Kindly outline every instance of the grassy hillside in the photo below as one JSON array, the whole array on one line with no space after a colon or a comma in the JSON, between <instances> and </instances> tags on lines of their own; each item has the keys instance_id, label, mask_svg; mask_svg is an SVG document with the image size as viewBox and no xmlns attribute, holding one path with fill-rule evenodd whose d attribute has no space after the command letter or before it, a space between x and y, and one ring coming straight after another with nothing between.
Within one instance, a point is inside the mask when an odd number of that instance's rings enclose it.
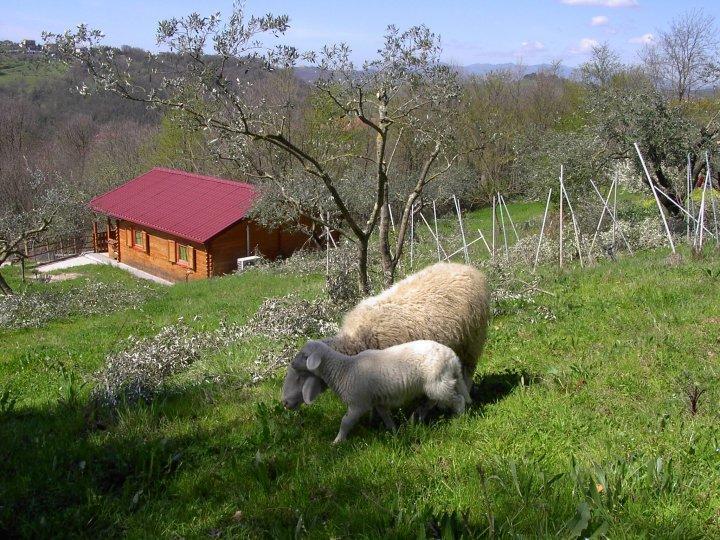
<instances>
[{"instance_id":1,"label":"grassy hillside","mask_svg":"<svg viewBox=\"0 0 720 540\"><path fill-rule=\"evenodd\" d=\"M0 532L30 536L205 537L209 536L286 537L408 537L443 531L446 536L521 536L708 537L720 536L720 469L718 355L720 348L719 258L714 254L670 266L663 249L586 269L542 269L539 294L530 299L504 300L492 324L488 346L476 377L483 398L461 418L442 418L423 426L403 424L395 435L367 418L341 447L330 447L344 410L339 400L327 392L313 406L286 412L278 402L282 373L250 387L239 383L271 342L250 340L201 358L203 370L235 373L236 379L186 381L150 405L125 406L112 422L98 421L87 404L90 387L84 382L129 335L153 335L164 325L183 317L194 329L215 328L223 318L235 323L247 320L266 297L296 293L307 299L322 294L322 277L259 272L167 288L150 285L142 302L107 315L69 316L32 329L0 331L0 393L17 399L13 408L0 401ZM138 287L130 276L109 267L82 267L78 271L96 281ZM82 281L70 281L35 287L69 290ZM693 415L688 398L696 389L704 391Z\"/></svg>"},{"instance_id":2,"label":"grassy hillside","mask_svg":"<svg viewBox=\"0 0 720 540\"><path fill-rule=\"evenodd\" d=\"M64 73L67 68L58 62L49 62L45 59L40 57L36 58L19 58L0 53L0 87L15 84L21 84L29 88L34 87L39 81L58 76Z\"/></svg>"}]
</instances>

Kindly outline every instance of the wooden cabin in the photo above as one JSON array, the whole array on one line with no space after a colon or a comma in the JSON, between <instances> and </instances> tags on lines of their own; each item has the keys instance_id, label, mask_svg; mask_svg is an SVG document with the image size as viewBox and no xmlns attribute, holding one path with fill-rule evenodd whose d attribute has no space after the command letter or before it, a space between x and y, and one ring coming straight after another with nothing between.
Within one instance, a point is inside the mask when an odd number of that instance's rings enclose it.
<instances>
[{"instance_id":1,"label":"wooden cabin","mask_svg":"<svg viewBox=\"0 0 720 540\"><path fill-rule=\"evenodd\" d=\"M201 279L233 272L237 267L237 258L258 254L270 259L289 256L307 242L307 236L282 229L268 230L246 217L258 194L257 189L250 184L163 168L155 168L109 192L92 199L90 206L94 211L108 216L108 255L118 261L171 281Z\"/></svg>"}]
</instances>

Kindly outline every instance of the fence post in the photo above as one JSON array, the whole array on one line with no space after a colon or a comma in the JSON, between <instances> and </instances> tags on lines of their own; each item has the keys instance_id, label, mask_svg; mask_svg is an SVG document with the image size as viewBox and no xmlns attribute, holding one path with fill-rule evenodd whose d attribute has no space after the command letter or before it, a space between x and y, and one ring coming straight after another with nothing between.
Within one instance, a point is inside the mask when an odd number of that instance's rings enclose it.
<instances>
[{"instance_id":1,"label":"fence post","mask_svg":"<svg viewBox=\"0 0 720 540\"><path fill-rule=\"evenodd\" d=\"M559 222L559 265L562 269L563 265L563 200L563 194L564 190L563 185L563 166L561 163L560 172L560 176L559 180L560 184L560 188L559 193L560 193Z\"/></svg>"}]
</instances>

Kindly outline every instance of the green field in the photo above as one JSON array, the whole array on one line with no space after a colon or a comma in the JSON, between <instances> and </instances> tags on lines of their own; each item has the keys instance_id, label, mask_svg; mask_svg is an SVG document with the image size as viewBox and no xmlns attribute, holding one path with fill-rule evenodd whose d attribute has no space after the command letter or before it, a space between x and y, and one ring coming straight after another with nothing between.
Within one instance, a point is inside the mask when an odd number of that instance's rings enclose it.
<instances>
[{"instance_id":1,"label":"green field","mask_svg":"<svg viewBox=\"0 0 720 540\"><path fill-rule=\"evenodd\" d=\"M152 285L145 301L108 314L85 317L71 315L36 328L0 332L0 413L0 534L35 537L96 536L163 537L420 537L429 534L446 538L508 536L713 538L720 536L720 461L718 357L720 350L720 257L709 250L702 259L684 255L681 265L669 265L665 248L584 269L543 268L539 273L540 292L531 298L503 300L491 325L488 345L475 377L483 397L461 418L440 418L425 426L402 423L397 433L389 433L376 421L365 419L343 446L330 446L345 409L329 391L312 406L288 412L278 404L283 372L255 385L240 384L261 352L275 344L252 338L199 360L204 370L236 375L221 382L196 381L187 376L154 403L122 407L115 419L100 421L88 404L89 376L131 335L149 336L182 317L196 330L216 328L220 321L243 322L253 315L264 299L294 293L308 300L323 295L323 276L261 271L168 288ZM74 270L93 280L136 287L134 280L117 269L89 266ZM69 290L81 281L30 285L30 290ZM16 289L23 289L14 270L2 269ZM476 228L487 223L480 212L466 220ZM703 390L694 412L688 395Z\"/></svg>"},{"instance_id":2,"label":"green field","mask_svg":"<svg viewBox=\"0 0 720 540\"><path fill-rule=\"evenodd\" d=\"M21 84L27 88L33 88L39 81L58 76L65 72L66 68L58 62L49 62L45 59L39 56L36 58L19 58L0 53L0 86L15 84Z\"/></svg>"}]
</instances>

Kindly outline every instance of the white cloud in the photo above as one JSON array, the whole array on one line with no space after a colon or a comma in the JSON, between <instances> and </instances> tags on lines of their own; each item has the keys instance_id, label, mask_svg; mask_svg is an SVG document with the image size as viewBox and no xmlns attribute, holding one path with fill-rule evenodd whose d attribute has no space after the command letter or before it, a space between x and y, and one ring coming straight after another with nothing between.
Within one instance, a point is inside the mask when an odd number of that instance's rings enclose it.
<instances>
[{"instance_id":1,"label":"white cloud","mask_svg":"<svg viewBox=\"0 0 720 540\"><path fill-rule=\"evenodd\" d=\"M593 48L599 45L599 43L597 40L590 38L583 38L576 46L571 48L570 52L574 54L587 54L591 52Z\"/></svg>"},{"instance_id":2,"label":"white cloud","mask_svg":"<svg viewBox=\"0 0 720 540\"><path fill-rule=\"evenodd\" d=\"M630 39L629 42L631 43L644 44L648 44L653 42L654 41L654 37L652 33L646 33L641 36L635 37Z\"/></svg>"},{"instance_id":3,"label":"white cloud","mask_svg":"<svg viewBox=\"0 0 720 540\"><path fill-rule=\"evenodd\" d=\"M519 50L520 53L532 53L540 51L545 49L545 45L539 41L526 41L522 42Z\"/></svg>"},{"instance_id":4,"label":"white cloud","mask_svg":"<svg viewBox=\"0 0 720 540\"><path fill-rule=\"evenodd\" d=\"M603 15L599 16L596 16L592 17L591 22L591 26L601 26L605 25L609 23L609 18L606 16L601 16Z\"/></svg>"},{"instance_id":5,"label":"white cloud","mask_svg":"<svg viewBox=\"0 0 720 540\"><path fill-rule=\"evenodd\" d=\"M639 5L638 0L561 0L561 3L573 6L599 6L613 8L634 7Z\"/></svg>"}]
</instances>

